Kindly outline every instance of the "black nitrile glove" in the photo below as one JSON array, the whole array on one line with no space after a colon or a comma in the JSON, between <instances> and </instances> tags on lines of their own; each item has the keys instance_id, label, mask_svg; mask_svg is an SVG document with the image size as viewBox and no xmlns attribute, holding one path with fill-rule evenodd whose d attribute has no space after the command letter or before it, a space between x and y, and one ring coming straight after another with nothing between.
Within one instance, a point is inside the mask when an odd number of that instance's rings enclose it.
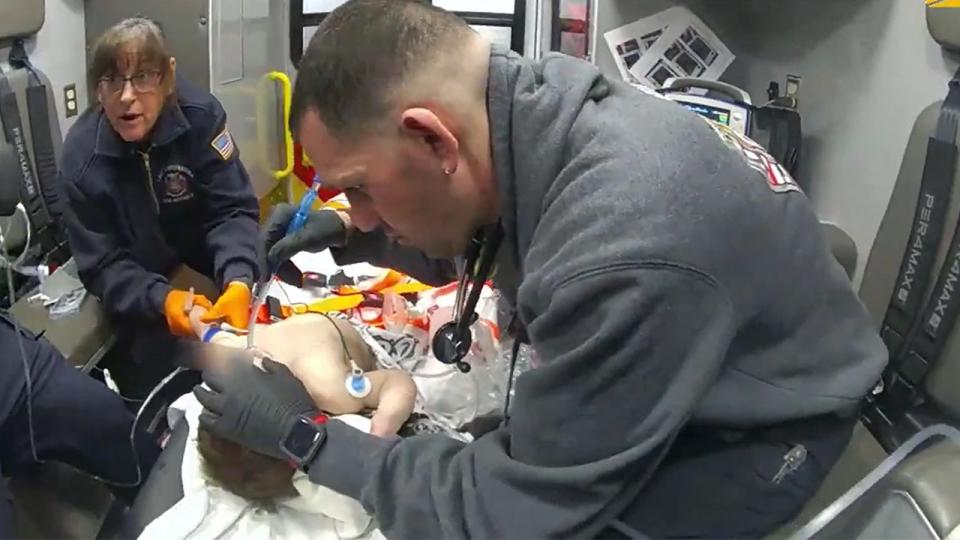
<instances>
[{"instance_id":1,"label":"black nitrile glove","mask_svg":"<svg viewBox=\"0 0 960 540\"><path fill-rule=\"evenodd\" d=\"M276 272L281 264L300 251L319 252L331 247L341 247L346 244L347 230L346 226L336 211L332 210L311 211L301 229L289 236L286 235L288 225L298 210L298 206L282 203L276 206L263 228L262 241L267 260L268 273Z\"/></svg>"},{"instance_id":2,"label":"black nitrile glove","mask_svg":"<svg viewBox=\"0 0 960 540\"><path fill-rule=\"evenodd\" d=\"M262 454L280 459L287 459L279 446L292 425L300 415L314 416L318 410L302 383L294 376L287 367L268 358L261 357L262 370L252 361L250 353L243 350L241 358L233 357L230 362L223 362L204 370L202 379L210 389L199 386L195 387L194 394L205 409L199 417L200 427L214 434Z\"/></svg>"}]
</instances>

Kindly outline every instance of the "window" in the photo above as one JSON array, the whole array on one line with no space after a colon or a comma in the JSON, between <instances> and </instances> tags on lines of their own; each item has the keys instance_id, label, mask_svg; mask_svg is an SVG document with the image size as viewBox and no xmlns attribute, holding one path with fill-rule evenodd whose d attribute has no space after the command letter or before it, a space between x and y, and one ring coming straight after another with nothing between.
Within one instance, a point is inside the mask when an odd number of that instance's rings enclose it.
<instances>
[{"instance_id":1,"label":"window","mask_svg":"<svg viewBox=\"0 0 960 540\"><path fill-rule=\"evenodd\" d=\"M552 10L553 16L551 43L551 50L558 51L568 55L580 58L587 58L589 54L589 22L591 17L589 0L553 0Z\"/></svg>"},{"instance_id":2,"label":"window","mask_svg":"<svg viewBox=\"0 0 960 540\"><path fill-rule=\"evenodd\" d=\"M521 54L523 54L526 0L432 0L433 4L452 11L461 17L476 30L493 42L502 44ZM305 48L317 27L330 11L343 4L346 0L290 0L290 55L294 66L298 66ZM472 11L481 8L485 11Z\"/></svg>"},{"instance_id":3,"label":"window","mask_svg":"<svg viewBox=\"0 0 960 540\"><path fill-rule=\"evenodd\" d=\"M459 12L476 12L477 8L483 8L489 13L498 13L513 14L516 8L514 0L433 0L432 3L437 6L450 11Z\"/></svg>"},{"instance_id":4,"label":"window","mask_svg":"<svg viewBox=\"0 0 960 540\"><path fill-rule=\"evenodd\" d=\"M302 13L328 13L346 2L346 0L303 0Z\"/></svg>"}]
</instances>

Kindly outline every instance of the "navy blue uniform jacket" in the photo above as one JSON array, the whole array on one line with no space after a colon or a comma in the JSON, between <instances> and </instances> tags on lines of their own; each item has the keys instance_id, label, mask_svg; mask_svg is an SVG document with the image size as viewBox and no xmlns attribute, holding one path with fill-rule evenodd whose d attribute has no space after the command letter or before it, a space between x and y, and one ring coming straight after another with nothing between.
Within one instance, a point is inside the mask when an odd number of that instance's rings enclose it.
<instances>
[{"instance_id":1,"label":"navy blue uniform jacket","mask_svg":"<svg viewBox=\"0 0 960 540\"><path fill-rule=\"evenodd\" d=\"M254 282L258 277L257 239L259 206L235 144L226 127L226 113L213 95L178 78L177 89L159 116L148 143L141 145L127 143L115 132L99 106L86 111L67 134L60 169L60 183L67 202L64 213L71 249L85 287L102 300L111 316L130 322L163 321L163 303L171 287L166 277L181 262L212 278L220 288L232 281Z\"/></svg>"}]
</instances>

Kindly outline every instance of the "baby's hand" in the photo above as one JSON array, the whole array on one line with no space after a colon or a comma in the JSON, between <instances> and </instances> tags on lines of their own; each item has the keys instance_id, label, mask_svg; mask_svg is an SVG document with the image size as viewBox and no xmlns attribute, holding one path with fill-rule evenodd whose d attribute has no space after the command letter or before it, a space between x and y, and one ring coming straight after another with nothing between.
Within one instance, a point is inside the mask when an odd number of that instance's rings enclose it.
<instances>
[{"instance_id":1,"label":"baby's hand","mask_svg":"<svg viewBox=\"0 0 960 540\"><path fill-rule=\"evenodd\" d=\"M208 324L202 322L201 318L206 314L208 310L195 304L190 311L188 316L191 327L194 333L198 338L202 339L204 333L209 326Z\"/></svg>"},{"instance_id":2,"label":"baby's hand","mask_svg":"<svg viewBox=\"0 0 960 540\"><path fill-rule=\"evenodd\" d=\"M373 384L373 390L365 399L367 407L375 407L376 411L372 419L371 434L383 437L395 436L405 421L409 418L415 406L417 390L415 384L409 374L401 370L393 369L386 370L375 370L367 374Z\"/></svg>"},{"instance_id":3,"label":"baby's hand","mask_svg":"<svg viewBox=\"0 0 960 540\"><path fill-rule=\"evenodd\" d=\"M396 437L400 428L406 420L407 416L401 418L402 414L391 414L388 412L379 410L372 416L371 423L370 434L383 438Z\"/></svg>"}]
</instances>

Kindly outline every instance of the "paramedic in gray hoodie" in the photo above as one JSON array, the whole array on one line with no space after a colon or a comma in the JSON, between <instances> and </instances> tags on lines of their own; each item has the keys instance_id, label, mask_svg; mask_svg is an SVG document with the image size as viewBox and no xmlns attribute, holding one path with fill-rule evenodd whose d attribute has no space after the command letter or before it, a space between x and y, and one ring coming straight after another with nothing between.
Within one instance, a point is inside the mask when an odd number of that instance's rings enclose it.
<instances>
[{"instance_id":1,"label":"paramedic in gray hoodie","mask_svg":"<svg viewBox=\"0 0 960 540\"><path fill-rule=\"evenodd\" d=\"M454 280L452 260L463 254L476 230L501 224L504 235L493 279L516 310L540 362L519 377L508 420L468 445L436 434L393 440L374 437L336 421L317 421L308 396L287 370L267 359L262 370L245 361L204 374L209 389L198 388L205 428L263 453L298 461L313 481L361 501L389 538L693 537L760 537L797 515L848 443L861 399L877 380L888 356L866 312L822 238L809 202L787 173L755 144L674 104L607 78L588 62L554 54L536 62L490 44L452 14L411 0L351 0L325 18L302 58L292 108L292 127L326 185L344 189L351 201L350 213L312 212L303 230L278 242L295 209L280 206L266 229L272 265L298 251L331 248L340 264L364 260L405 270L433 284Z\"/></svg>"}]
</instances>

